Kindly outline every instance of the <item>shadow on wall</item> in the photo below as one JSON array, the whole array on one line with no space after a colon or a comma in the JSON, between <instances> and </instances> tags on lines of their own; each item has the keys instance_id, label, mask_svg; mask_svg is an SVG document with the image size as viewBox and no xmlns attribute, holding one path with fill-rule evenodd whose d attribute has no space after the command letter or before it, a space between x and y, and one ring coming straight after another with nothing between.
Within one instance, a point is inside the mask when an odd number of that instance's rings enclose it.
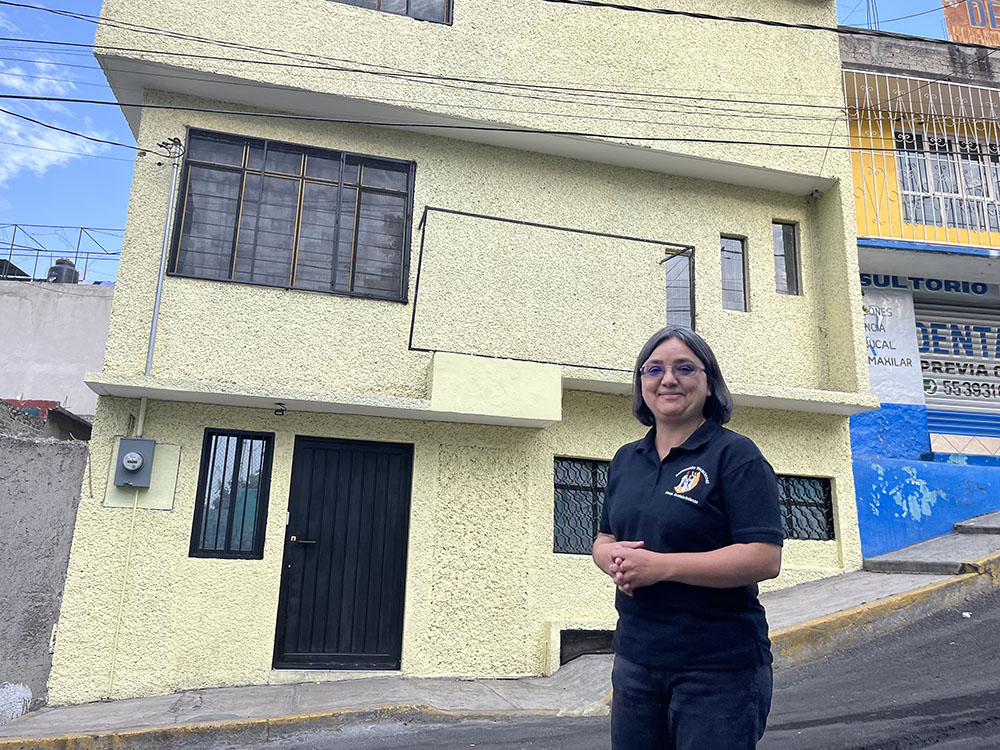
<instances>
[{"instance_id":1,"label":"shadow on wall","mask_svg":"<svg viewBox=\"0 0 1000 750\"><path fill-rule=\"evenodd\" d=\"M44 436L44 424L38 418L26 418L22 412L0 401L0 571L0 601L4 602L4 614L0 622L0 707L0 725L44 703L51 664L50 642L60 607L88 444L80 441L62 441Z\"/></svg>"},{"instance_id":2,"label":"shadow on wall","mask_svg":"<svg viewBox=\"0 0 1000 750\"><path fill-rule=\"evenodd\" d=\"M952 532L955 523L980 515L1000 510L1000 460L972 456L931 454L929 444L926 410L923 406L884 404L880 410L851 417L853 464L859 526L863 556L872 557Z\"/></svg>"}]
</instances>

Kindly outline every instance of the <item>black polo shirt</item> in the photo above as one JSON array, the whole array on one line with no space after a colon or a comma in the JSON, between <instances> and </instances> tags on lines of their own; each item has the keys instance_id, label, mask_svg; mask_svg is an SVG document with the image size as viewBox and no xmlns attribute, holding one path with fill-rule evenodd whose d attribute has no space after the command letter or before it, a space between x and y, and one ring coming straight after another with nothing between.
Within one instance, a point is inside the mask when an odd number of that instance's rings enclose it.
<instances>
[{"instance_id":1,"label":"black polo shirt","mask_svg":"<svg viewBox=\"0 0 1000 750\"><path fill-rule=\"evenodd\" d=\"M752 441L709 419L689 439L660 462L654 442L655 427L641 440L622 447L611 462L600 530L622 541L644 541L646 549L656 552L704 552L736 543L764 542L782 545L777 482L772 468ZM619 615L614 650L628 660L658 669L738 669L772 661L764 611L758 600L757 585L726 589L709 588L672 582L663 582L635 589L633 598L617 592L616 605Z\"/></svg>"}]
</instances>

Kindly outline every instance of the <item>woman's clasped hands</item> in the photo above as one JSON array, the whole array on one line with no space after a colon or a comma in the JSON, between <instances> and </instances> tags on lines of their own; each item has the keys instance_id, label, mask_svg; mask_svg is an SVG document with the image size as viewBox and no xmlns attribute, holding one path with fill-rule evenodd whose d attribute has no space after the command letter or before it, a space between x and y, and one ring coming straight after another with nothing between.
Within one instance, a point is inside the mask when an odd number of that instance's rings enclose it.
<instances>
[{"instance_id":1,"label":"woman's clasped hands","mask_svg":"<svg viewBox=\"0 0 1000 750\"><path fill-rule=\"evenodd\" d=\"M643 548L644 541L626 542L615 542L609 551L611 562L607 571L620 591L631 597L635 588L650 585L661 580L658 562L659 555Z\"/></svg>"}]
</instances>

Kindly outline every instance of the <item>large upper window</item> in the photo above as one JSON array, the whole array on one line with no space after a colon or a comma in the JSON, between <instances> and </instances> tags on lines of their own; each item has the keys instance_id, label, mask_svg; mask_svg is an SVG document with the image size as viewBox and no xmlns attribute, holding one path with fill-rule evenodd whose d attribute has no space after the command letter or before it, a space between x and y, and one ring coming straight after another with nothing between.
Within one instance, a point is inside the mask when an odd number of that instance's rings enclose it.
<instances>
[{"instance_id":1,"label":"large upper window","mask_svg":"<svg viewBox=\"0 0 1000 750\"><path fill-rule=\"evenodd\" d=\"M379 10L400 15L405 15L416 19L444 23L451 23L451 12L452 0L334 0L346 4Z\"/></svg>"},{"instance_id":2,"label":"large upper window","mask_svg":"<svg viewBox=\"0 0 1000 750\"><path fill-rule=\"evenodd\" d=\"M900 179L901 202L904 222L983 231L1000 231L1000 146L920 133L895 133Z\"/></svg>"},{"instance_id":3,"label":"large upper window","mask_svg":"<svg viewBox=\"0 0 1000 750\"><path fill-rule=\"evenodd\" d=\"M413 171L414 164L239 137L191 132L186 156L179 210L180 227L175 240L170 270L175 275L398 300L405 299Z\"/></svg>"}]
</instances>

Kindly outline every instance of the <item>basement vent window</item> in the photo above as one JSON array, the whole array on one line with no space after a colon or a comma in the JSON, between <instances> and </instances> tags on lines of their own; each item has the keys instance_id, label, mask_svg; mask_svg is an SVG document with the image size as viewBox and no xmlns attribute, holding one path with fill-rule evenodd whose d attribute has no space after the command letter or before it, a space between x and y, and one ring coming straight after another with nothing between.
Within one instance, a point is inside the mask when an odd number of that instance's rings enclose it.
<instances>
[{"instance_id":1,"label":"basement vent window","mask_svg":"<svg viewBox=\"0 0 1000 750\"><path fill-rule=\"evenodd\" d=\"M778 475L780 511L783 529L787 539L822 541L835 539L831 480L827 478L803 477L783 475Z\"/></svg>"},{"instance_id":2,"label":"basement vent window","mask_svg":"<svg viewBox=\"0 0 1000 750\"><path fill-rule=\"evenodd\" d=\"M273 434L207 429L204 438L189 556L247 559L262 559L267 513L273 446Z\"/></svg>"}]
</instances>

